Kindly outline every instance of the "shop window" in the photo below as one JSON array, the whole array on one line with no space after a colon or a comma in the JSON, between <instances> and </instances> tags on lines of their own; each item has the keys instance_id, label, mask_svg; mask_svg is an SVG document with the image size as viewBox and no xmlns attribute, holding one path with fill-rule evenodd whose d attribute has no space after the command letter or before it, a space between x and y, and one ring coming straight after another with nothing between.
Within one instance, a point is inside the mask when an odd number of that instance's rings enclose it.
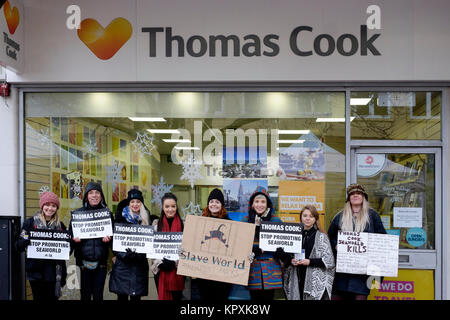
<instances>
[{"instance_id":1,"label":"shop window","mask_svg":"<svg viewBox=\"0 0 450 320\"><path fill-rule=\"evenodd\" d=\"M352 92L350 101L351 109L351 139L399 140L441 140L441 92Z\"/></svg>"}]
</instances>

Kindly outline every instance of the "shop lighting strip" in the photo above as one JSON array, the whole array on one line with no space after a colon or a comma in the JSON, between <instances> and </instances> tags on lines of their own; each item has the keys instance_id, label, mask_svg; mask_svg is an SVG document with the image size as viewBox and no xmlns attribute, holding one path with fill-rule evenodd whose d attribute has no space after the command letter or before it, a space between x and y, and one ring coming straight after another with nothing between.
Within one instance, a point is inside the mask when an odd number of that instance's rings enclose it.
<instances>
[{"instance_id":1,"label":"shop lighting strip","mask_svg":"<svg viewBox=\"0 0 450 320\"><path fill-rule=\"evenodd\" d=\"M180 131L175 129L147 129L148 132L153 133L159 133L163 134L168 133L180 134Z\"/></svg>"}]
</instances>

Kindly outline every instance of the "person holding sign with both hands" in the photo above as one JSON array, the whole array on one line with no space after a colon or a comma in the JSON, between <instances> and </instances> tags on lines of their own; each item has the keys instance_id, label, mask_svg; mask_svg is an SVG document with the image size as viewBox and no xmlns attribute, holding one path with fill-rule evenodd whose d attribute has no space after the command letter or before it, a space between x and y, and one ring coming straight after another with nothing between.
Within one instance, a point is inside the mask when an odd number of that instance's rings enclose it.
<instances>
[{"instance_id":1,"label":"person holding sign with both hands","mask_svg":"<svg viewBox=\"0 0 450 320\"><path fill-rule=\"evenodd\" d=\"M61 295L61 288L65 286L67 273L65 261L60 260L40 259L36 259L26 258L25 266L26 270L26 278L29 280L34 300L41 301L46 301L57 300ZM40 196L40 209L35 215L24 222L21 233L16 244L18 251L24 251L30 245L31 241L29 238L30 231L39 230L66 230L65 226L59 219L57 212L60 206L60 202L56 194L52 192L43 192Z\"/></svg>"},{"instance_id":2,"label":"person holding sign with both hands","mask_svg":"<svg viewBox=\"0 0 450 320\"><path fill-rule=\"evenodd\" d=\"M378 213L370 207L368 200L368 195L362 185L358 184L352 184L347 187L346 192L347 196L344 209L335 216L328 230L328 233L334 254L337 255L337 249L338 235L339 231L361 232L387 234ZM333 291L332 300L342 300L346 299L353 300L366 300L370 292L370 287L367 283L369 276L362 274L352 274L336 272L335 281Z\"/></svg>"},{"instance_id":3,"label":"person holding sign with both hands","mask_svg":"<svg viewBox=\"0 0 450 320\"><path fill-rule=\"evenodd\" d=\"M313 205L306 205L301 211L300 215L303 226L302 237L302 250L303 256L293 258L284 265L286 269L283 275L284 279L284 290L288 300L330 300L335 270L335 265L333 253L328 237L321 227L317 210Z\"/></svg>"},{"instance_id":4,"label":"person holding sign with both hands","mask_svg":"<svg viewBox=\"0 0 450 320\"><path fill-rule=\"evenodd\" d=\"M114 262L110 278L109 287L110 291L118 294L118 300L127 301L129 296L132 301L140 300L142 296L148 295L148 282L149 268L147 259L145 253L137 253L128 248L125 252L119 252L113 251L114 255L113 262ZM143 196L141 191L136 189L131 189L128 193L128 197L119 203L115 216L115 223L121 223L139 225L149 225L150 213L144 204Z\"/></svg>"}]
</instances>

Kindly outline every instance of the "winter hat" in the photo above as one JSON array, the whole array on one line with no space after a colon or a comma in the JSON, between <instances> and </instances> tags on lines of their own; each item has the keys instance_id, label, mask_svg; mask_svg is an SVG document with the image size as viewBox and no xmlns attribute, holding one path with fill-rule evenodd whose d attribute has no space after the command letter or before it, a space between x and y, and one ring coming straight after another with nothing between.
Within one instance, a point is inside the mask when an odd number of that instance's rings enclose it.
<instances>
[{"instance_id":1,"label":"winter hat","mask_svg":"<svg viewBox=\"0 0 450 320\"><path fill-rule=\"evenodd\" d=\"M43 192L40 196L40 209L42 209L45 204L48 203L53 203L57 206L58 210L60 206L60 202L58 197L55 193L51 192L47 191L49 192Z\"/></svg>"},{"instance_id":2,"label":"winter hat","mask_svg":"<svg viewBox=\"0 0 450 320\"><path fill-rule=\"evenodd\" d=\"M209 204L210 200L215 199L221 202L222 206L224 207L225 205L224 200L224 196L221 190L217 188L214 188L210 193L208 198L208 202Z\"/></svg>"},{"instance_id":3,"label":"winter hat","mask_svg":"<svg viewBox=\"0 0 450 320\"><path fill-rule=\"evenodd\" d=\"M143 203L144 201L143 196L141 191L137 189L132 189L128 191L128 195L127 200L130 201L134 199L138 199L139 200Z\"/></svg>"},{"instance_id":4,"label":"winter hat","mask_svg":"<svg viewBox=\"0 0 450 320\"><path fill-rule=\"evenodd\" d=\"M266 189L260 186L258 186L255 190L253 194L251 196L248 203L248 210L250 211L252 207L254 200L258 195L263 195L265 196L267 200L267 204L268 208L273 208L273 204L269 194Z\"/></svg>"},{"instance_id":5,"label":"winter hat","mask_svg":"<svg viewBox=\"0 0 450 320\"><path fill-rule=\"evenodd\" d=\"M364 196L368 202L368 195L365 190L363 186L359 184L352 184L348 186L346 190L347 197L346 201L349 201L350 197L351 194L355 192L360 192L364 194Z\"/></svg>"}]
</instances>

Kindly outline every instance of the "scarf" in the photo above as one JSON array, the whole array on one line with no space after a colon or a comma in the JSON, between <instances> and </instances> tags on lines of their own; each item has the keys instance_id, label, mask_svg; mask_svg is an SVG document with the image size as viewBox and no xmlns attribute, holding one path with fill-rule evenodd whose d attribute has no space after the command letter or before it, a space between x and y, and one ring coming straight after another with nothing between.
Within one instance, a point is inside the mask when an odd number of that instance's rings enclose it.
<instances>
[{"instance_id":1,"label":"scarf","mask_svg":"<svg viewBox=\"0 0 450 320\"><path fill-rule=\"evenodd\" d=\"M173 300L171 291L180 291L184 290L184 277L177 274L177 269L175 268L169 271L159 271L159 277L158 294L159 300ZM173 219L171 226L163 213L163 223L162 232L182 232L181 221L179 215L175 215Z\"/></svg>"},{"instance_id":2,"label":"scarf","mask_svg":"<svg viewBox=\"0 0 450 320\"><path fill-rule=\"evenodd\" d=\"M126 220L126 221L132 224L140 224L138 223L142 220L141 219L140 215L139 215L132 213L128 206L127 206L123 209L122 214L122 215Z\"/></svg>"}]
</instances>

